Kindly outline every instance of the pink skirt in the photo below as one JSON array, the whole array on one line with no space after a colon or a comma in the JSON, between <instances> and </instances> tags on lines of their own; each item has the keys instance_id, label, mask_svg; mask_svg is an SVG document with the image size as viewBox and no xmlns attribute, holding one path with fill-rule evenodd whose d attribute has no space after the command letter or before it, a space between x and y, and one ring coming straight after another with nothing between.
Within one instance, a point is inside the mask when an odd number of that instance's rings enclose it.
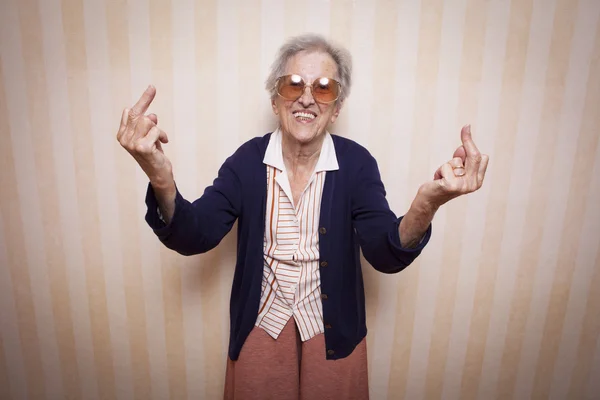
<instances>
[{"instance_id":1,"label":"pink skirt","mask_svg":"<svg viewBox=\"0 0 600 400\"><path fill-rule=\"evenodd\" d=\"M326 360L325 355L325 345L324 334L320 334L305 342L301 341L292 317L276 340L268 335L262 328L254 327L243 346L238 361L233 361L228 358L226 374L224 396L224 400L263 400L274 399L297 400L335 400L339 399L350 400L364 400L369 399L366 339L362 340L349 357L337 360Z\"/></svg>"}]
</instances>

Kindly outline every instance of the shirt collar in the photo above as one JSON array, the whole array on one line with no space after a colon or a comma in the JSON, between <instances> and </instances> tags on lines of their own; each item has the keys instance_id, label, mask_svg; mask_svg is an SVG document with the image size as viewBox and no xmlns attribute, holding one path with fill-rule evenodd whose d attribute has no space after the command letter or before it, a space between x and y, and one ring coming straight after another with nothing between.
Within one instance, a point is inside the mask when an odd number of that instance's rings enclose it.
<instances>
[{"instance_id":1,"label":"shirt collar","mask_svg":"<svg viewBox=\"0 0 600 400\"><path fill-rule=\"evenodd\" d=\"M263 159L263 163L269 165L282 171L285 171L285 165L283 160L282 145L282 133L279 128L274 132L272 133ZM315 173L323 171L333 171L339 169L335 148L331 135L326 131L319 158L315 167Z\"/></svg>"}]
</instances>

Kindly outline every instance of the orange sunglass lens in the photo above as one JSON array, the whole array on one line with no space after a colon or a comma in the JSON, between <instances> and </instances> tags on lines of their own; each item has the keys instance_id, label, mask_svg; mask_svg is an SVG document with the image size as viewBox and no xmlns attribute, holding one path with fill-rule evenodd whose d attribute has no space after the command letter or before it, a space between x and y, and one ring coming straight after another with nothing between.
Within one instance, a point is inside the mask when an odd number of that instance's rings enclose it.
<instances>
[{"instance_id":1,"label":"orange sunglass lens","mask_svg":"<svg viewBox=\"0 0 600 400\"><path fill-rule=\"evenodd\" d=\"M305 86L304 80L298 75L293 74L281 77L278 82L277 91L279 95L288 100L296 100L303 94ZM319 102L331 102L337 100L339 93L339 84L335 80L323 77L314 81L312 85L312 94L315 100Z\"/></svg>"},{"instance_id":2,"label":"orange sunglass lens","mask_svg":"<svg viewBox=\"0 0 600 400\"><path fill-rule=\"evenodd\" d=\"M317 79L313 82L312 87L312 93L315 100L323 102L331 102L337 99L339 90L339 86L336 81L328 78L322 78Z\"/></svg>"},{"instance_id":3,"label":"orange sunglass lens","mask_svg":"<svg viewBox=\"0 0 600 400\"><path fill-rule=\"evenodd\" d=\"M283 98L291 100L295 100L301 96L303 92L305 84L301 77L297 75L288 75L280 78L278 84L278 92Z\"/></svg>"}]
</instances>

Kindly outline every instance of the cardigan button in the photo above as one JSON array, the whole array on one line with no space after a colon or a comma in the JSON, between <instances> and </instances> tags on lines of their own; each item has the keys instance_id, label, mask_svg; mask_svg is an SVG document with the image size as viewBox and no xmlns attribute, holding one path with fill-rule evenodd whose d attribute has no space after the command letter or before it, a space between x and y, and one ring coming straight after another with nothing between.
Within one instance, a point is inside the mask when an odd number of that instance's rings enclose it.
<instances>
[{"instance_id":1,"label":"cardigan button","mask_svg":"<svg viewBox=\"0 0 600 400\"><path fill-rule=\"evenodd\" d=\"M331 329L333 327L329 324L325 324L325 328L327 329Z\"/></svg>"},{"instance_id":2,"label":"cardigan button","mask_svg":"<svg viewBox=\"0 0 600 400\"><path fill-rule=\"evenodd\" d=\"M321 298L324 300L328 299L328 296L325 294L321 294Z\"/></svg>"},{"instance_id":3,"label":"cardigan button","mask_svg":"<svg viewBox=\"0 0 600 400\"><path fill-rule=\"evenodd\" d=\"M335 351L331 349L330 348L327 352L328 355L331 356L335 354Z\"/></svg>"},{"instance_id":4,"label":"cardigan button","mask_svg":"<svg viewBox=\"0 0 600 400\"><path fill-rule=\"evenodd\" d=\"M321 267L326 267L328 266L328 262L326 261L322 261L320 264Z\"/></svg>"},{"instance_id":5,"label":"cardigan button","mask_svg":"<svg viewBox=\"0 0 600 400\"><path fill-rule=\"evenodd\" d=\"M326 235L327 231L325 227L321 227L320 229L319 227L319 233L324 235L325 233Z\"/></svg>"}]
</instances>

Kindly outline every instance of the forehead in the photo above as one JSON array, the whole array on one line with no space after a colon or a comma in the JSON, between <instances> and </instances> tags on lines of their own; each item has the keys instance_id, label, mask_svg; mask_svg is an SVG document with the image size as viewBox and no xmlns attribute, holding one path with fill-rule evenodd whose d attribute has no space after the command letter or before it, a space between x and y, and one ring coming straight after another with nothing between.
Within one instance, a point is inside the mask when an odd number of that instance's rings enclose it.
<instances>
[{"instance_id":1,"label":"forehead","mask_svg":"<svg viewBox=\"0 0 600 400\"><path fill-rule=\"evenodd\" d=\"M335 62L329 54L321 51L313 51L311 52L301 51L289 59L286 65L286 74L299 74L304 78L310 80L320 77L328 77L333 78L337 76L337 67Z\"/></svg>"}]
</instances>

